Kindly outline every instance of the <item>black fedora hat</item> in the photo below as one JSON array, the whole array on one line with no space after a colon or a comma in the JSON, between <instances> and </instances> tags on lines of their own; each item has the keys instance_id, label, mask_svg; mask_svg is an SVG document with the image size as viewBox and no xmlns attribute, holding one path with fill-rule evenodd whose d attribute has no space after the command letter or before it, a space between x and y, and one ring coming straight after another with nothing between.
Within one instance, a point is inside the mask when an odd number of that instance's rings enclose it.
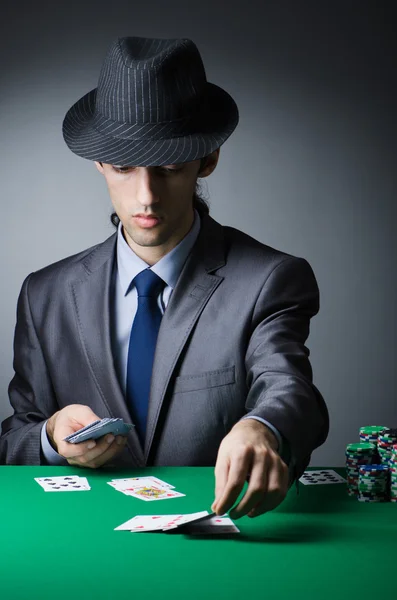
<instances>
[{"instance_id":1,"label":"black fedora hat","mask_svg":"<svg viewBox=\"0 0 397 600\"><path fill-rule=\"evenodd\" d=\"M207 81L201 57L195 44L190 39L156 39L137 37L124 37L115 41L110 48L102 67L97 88L85 95L67 112L63 124L63 135L68 146L75 154L88 159L121 166L157 166L187 162L204 157L222 145L238 124L238 110L234 101L226 91Z\"/></svg>"}]
</instances>

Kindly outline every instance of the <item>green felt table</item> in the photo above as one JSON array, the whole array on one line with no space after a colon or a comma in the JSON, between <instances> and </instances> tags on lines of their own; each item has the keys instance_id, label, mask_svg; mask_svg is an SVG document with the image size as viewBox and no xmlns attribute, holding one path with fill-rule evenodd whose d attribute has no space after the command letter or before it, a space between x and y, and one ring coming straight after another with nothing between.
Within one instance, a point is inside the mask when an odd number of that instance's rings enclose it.
<instances>
[{"instance_id":1,"label":"green felt table","mask_svg":"<svg viewBox=\"0 0 397 600\"><path fill-rule=\"evenodd\" d=\"M212 468L153 468L123 471L84 470L68 467L21 467L1 466L1 514L0 599L58 599L102 598L223 599L266 598L272 600L297 599L392 598L396 596L395 574L397 561L397 504L363 504L346 494L345 484L308 486L299 485L299 495L293 486L284 502L276 510L254 519L244 517L236 522L242 533L233 537L192 537L185 534L144 533L138 534L113 529L136 514L173 514L209 510L213 497L214 477ZM123 495L105 483L112 478L153 474L172 484L187 496L158 502L147 502ZM69 474L87 476L91 486L91 491L72 493L47 493L34 481L34 477L64 475Z\"/></svg>"}]
</instances>

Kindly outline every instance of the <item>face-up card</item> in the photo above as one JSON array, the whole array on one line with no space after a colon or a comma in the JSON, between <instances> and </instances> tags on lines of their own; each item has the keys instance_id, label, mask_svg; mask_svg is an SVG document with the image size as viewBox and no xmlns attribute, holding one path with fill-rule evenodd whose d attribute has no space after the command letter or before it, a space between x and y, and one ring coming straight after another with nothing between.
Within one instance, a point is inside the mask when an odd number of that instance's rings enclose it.
<instances>
[{"instance_id":1,"label":"face-up card","mask_svg":"<svg viewBox=\"0 0 397 600\"><path fill-rule=\"evenodd\" d=\"M204 516L208 515L208 511L202 511L198 513L165 515L153 515L137 516L131 519L114 529L117 530L126 530L134 532L155 531L163 531L176 528L177 526L190 521L199 519Z\"/></svg>"},{"instance_id":2,"label":"face-up card","mask_svg":"<svg viewBox=\"0 0 397 600\"><path fill-rule=\"evenodd\" d=\"M117 530L127 530L134 533L145 532L155 532L178 533L178 532L195 535L221 535L239 533L240 531L228 517L219 517L213 513L209 514L207 510L195 513L167 515L154 515L136 516L114 529Z\"/></svg>"},{"instance_id":3,"label":"face-up card","mask_svg":"<svg viewBox=\"0 0 397 600\"><path fill-rule=\"evenodd\" d=\"M138 515L125 523L115 528L115 530L142 531L151 531L162 530L164 526L167 526L172 520L181 515L148 515L140 516Z\"/></svg>"},{"instance_id":4,"label":"face-up card","mask_svg":"<svg viewBox=\"0 0 397 600\"><path fill-rule=\"evenodd\" d=\"M175 489L175 486L172 485L154 476L150 475L149 476L141 477L130 478L123 481L130 481L134 483L134 485L145 485L147 481L165 488Z\"/></svg>"},{"instance_id":5,"label":"face-up card","mask_svg":"<svg viewBox=\"0 0 397 600\"><path fill-rule=\"evenodd\" d=\"M148 476L146 477L134 477L122 479L115 479L110 482L106 482L113 488L123 492L124 490L133 488L146 486L155 485L165 488L174 489L174 486L159 479L153 476Z\"/></svg>"},{"instance_id":6,"label":"face-up card","mask_svg":"<svg viewBox=\"0 0 397 600\"><path fill-rule=\"evenodd\" d=\"M73 476L65 476L61 477L55 477L35 478L35 481L47 492L82 491L86 491L91 489L89 485L88 481L85 477Z\"/></svg>"},{"instance_id":7,"label":"face-up card","mask_svg":"<svg viewBox=\"0 0 397 600\"><path fill-rule=\"evenodd\" d=\"M333 470L328 469L326 470L319 470L305 471L299 480L299 481L305 485L330 484L342 483L346 483L346 480Z\"/></svg>"},{"instance_id":8,"label":"face-up card","mask_svg":"<svg viewBox=\"0 0 397 600\"><path fill-rule=\"evenodd\" d=\"M128 488L122 491L125 494L142 500L149 501L154 501L179 497L185 496L186 495L176 491L169 488L164 488L156 485L150 484L152 485L145 486Z\"/></svg>"},{"instance_id":9,"label":"face-up card","mask_svg":"<svg viewBox=\"0 0 397 600\"><path fill-rule=\"evenodd\" d=\"M210 516L214 515L214 513L209 514L208 511L200 511L200 512L177 515L173 515L177 518L171 520L163 529L165 531L169 531L173 529L182 529L185 525L193 523L200 523L206 519Z\"/></svg>"},{"instance_id":10,"label":"face-up card","mask_svg":"<svg viewBox=\"0 0 397 600\"><path fill-rule=\"evenodd\" d=\"M161 486L162 487L167 487L171 489L175 489L175 486L172 485L154 476L149 476L150 479L153 480L154 483Z\"/></svg>"}]
</instances>

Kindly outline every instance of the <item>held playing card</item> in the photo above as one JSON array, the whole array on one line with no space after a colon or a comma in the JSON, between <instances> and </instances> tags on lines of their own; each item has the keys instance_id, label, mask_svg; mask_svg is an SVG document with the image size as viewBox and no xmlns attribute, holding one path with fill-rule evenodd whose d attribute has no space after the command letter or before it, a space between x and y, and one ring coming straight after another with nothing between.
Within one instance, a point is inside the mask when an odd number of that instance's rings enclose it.
<instances>
[{"instance_id":1,"label":"held playing card","mask_svg":"<svg viewBox=\"0 0 397 600\"><path fill-rule=\"evenodd\" d=\"M240 533L240 531L229 517L225 517L209 515L208 517L197 522L189 522L181 527L182 531L191 535L226 535Z\"/></svg>"},{"instance_id":2,"label":"held playing card","mask_svg":"<svg viewBox=\"0 0 397 600\"><path fill-rule=\"evenodd\" d=\"M184 533L194 535L222 535L241 532L228 517L219 517L207 511L196 512L198 513L166 515L139 515L116 527L115 530L126 530L135 533L153 532Z\"/></svg>"},{"instance_id":3,"label":"held playing card","mask_svg":"<svg viewBox=\"0 0 397 600\"><path fill-rule=\"evenodd\" d=\"M209 515L208 511L202 511L197 513L183 514L159 515L140 515L136 516L119 526L114 529L116 530L141 531L153 531L173 529L182 524L192 521L201 519Z\"/></svg>"},{"instance_id":4,"label":"held playing card","mask_svg":"<svg viewBox=\"0 0 397 600\"><path fill-rule=\"evenodd\" d=\"M193 522L198 523L204 519L208 518L209 514L208 511L200 511L200 512L184 514L176 515L171 515L172 519L167 523L163 529L163 531L170 531L176 529L180 530L184 526L188 524Z\"/></svg>"},{"instance_id":5,"label":"held playing card","mask_svg":"<svg viewBox=\"0 0 397 600\"><path fill-rule=\"evenodd\" d=\"M96 439L107 434L120 435L126 435L134 425L126 423L120 418L103 418L105 419L95 421L90 424L71 434L64 438L64 441L75 444L83 442L92 439Z\"/></svg>"},{"instance_id":6,"label":"held playing card","mask_svg":"<svg viewBox=\"0 0 397 600\"><path fill-rule=\"evenodd\" d=\"M221 535L239 533L240 531L235 525L231 519L225 515L219 516L214 513L208 513L206 510L201 513L194 513L190 515L182 515L182 519L176 520L165 527L163 531L175 532L172 530L176 530L191 535Z\"/></svg>"},{"instance_id":7,"label":"held playing card","mask_svg":"<svg viewBox=\"0 0 397 600\"><path fill-rule=\"evenodd\" d=\"M346 480L333 470L329 469L325 469L323 470L317 470L305 471L299 480L299 481L305 485L331 484L346 483Z\"/></svg>"}]
</instances>

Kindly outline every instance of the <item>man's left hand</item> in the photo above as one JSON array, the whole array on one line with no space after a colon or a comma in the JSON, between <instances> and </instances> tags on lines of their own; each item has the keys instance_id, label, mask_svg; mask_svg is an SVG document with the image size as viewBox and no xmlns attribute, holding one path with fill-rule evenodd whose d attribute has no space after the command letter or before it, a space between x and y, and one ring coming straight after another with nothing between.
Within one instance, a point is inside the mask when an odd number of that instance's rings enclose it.
<instances>
[{"instance_id":1,"label":"man's left hand","mask_svg":"<svg viewBox=\"0 0 397 600\"><path fill-rule=\"evenodd\" d=\"M288 490L288 468L277 452L277 440L271 430L259 421L252 419L245 419L237 423L223 440L219 448L215 470L216 485L215 490L215 499L211 508L218 515L224 514L232 508L240 494L245 482L249 478L248 488L238 505L229 512L231 518L237 519L245 515L255 517L277 507L284 499Z\"/></svg>"}]
</instances>

